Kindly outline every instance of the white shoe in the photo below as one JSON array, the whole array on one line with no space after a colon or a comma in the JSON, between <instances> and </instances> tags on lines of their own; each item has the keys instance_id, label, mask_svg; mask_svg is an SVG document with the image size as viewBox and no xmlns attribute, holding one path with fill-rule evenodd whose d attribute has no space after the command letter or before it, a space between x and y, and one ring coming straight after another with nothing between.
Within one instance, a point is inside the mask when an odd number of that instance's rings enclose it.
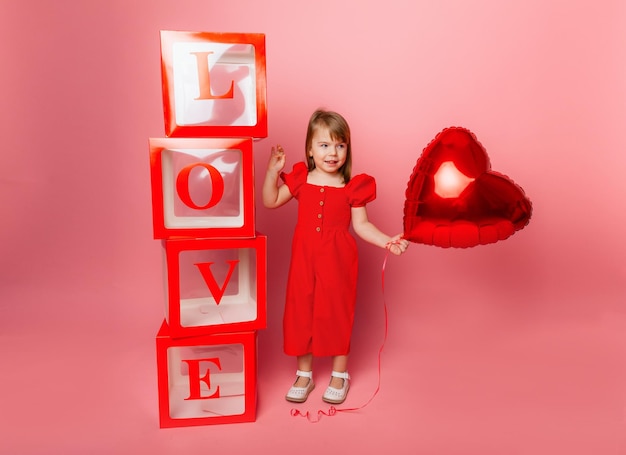
<instances>
[{"instance_id":1,"label":"white shoe","mask_svg":"<svg viewBox=\"0 0 626 455\"><path fill-rule=\"evenodd\" d=\"M343 379L343 385L341 389L328 386L322 398L325 402L333 404L340 404L344 402L347 396L349 388L349 383L350 377L347 372L340 372L332 371L331 376Z\"/></svg>"},{"instance_id":2,"label":"white shoe","mask_svg":"<svg viewBox=\"0 0 626 455\"><path fill-rule=\"evenodd\" d=\"M306 401L310 392L314 389L315 385L312 378L312 371L304 372L306 371L297 370L296 375L299 377L306 377L310 379L306 387L297 387L294 385L291 387L286 395L286 400L291 402L302 403ZM297 383L297 377L296 380Z\"/></svg>"}]
</instances>

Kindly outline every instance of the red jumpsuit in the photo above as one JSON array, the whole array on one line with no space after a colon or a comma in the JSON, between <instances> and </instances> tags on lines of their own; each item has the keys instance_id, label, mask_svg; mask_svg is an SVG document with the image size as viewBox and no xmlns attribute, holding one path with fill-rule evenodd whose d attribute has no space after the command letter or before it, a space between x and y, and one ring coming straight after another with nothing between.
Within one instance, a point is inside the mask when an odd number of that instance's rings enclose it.
<instances>
[{"instance_id":1,"label":"red jumpsuit","mask_svg":"<svg viewBox=\"0 0 626 455\"><path fill-rule=\"evenodd\" d=\"M373 177L363 174L355 176L343 187L316 186L306 182L308 171L304 162L294 164L291 174L281 173L281 177L294 197L298 200L298 217L293 239L291 261L288 278L283 324L284 338L284 350L286 354L297 356L311 353L315 356L326 356L345 355L349 353L356 301L358 258L356 241L349 231L351 216L351 207L362 207L376 198L376 185Z\"/></svg>"}]
</instances>

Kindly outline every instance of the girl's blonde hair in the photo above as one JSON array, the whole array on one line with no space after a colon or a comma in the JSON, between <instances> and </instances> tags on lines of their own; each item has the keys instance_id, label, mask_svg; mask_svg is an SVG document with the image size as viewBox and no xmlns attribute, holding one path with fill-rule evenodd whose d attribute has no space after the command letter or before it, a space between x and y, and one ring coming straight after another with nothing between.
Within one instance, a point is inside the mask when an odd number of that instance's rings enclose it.
<instances>
[{"instance_id":1,"label":"girl's blonde hair","mask_svg":"<svg viewBox=\"0 0 626 455\"><path fill-rule=\"evenodd\" d=\"M323 127L327 128L331 138L336 141L341 141L345 143L347 147L346 161L339 170L343 177L345 185L348 183L351 177L351 163L352 159L351 148L350 128L344 117L335 112L318 109L312 115L309 121L306 137L305 148L305 153L309 172L315 168L313 157L309 156L309 152L312 146L313 135L318 128Z\"/></svg>"}]
</instances>

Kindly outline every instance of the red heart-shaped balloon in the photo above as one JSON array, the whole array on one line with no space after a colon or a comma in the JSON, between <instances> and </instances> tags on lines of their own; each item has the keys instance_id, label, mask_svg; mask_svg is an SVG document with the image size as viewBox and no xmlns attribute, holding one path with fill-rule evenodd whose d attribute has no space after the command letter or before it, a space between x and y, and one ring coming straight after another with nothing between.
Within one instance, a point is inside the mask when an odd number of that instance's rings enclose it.
<instances>
[{"instance_id":1,"label":"red heart-shaped balloon","mask_svg":"<svg viewBox=\"0 0 626 455\"><path fill-rule=\"evenodd\" d=\"M504 175L492 170L488 155L473 133L463 127L451 127L443 130L426 146L418 160L408 183L404 211L404 238L410 241L447 248L451 247L464 248L493 243L507 238L527 225L531 216L532 206L521 187Z\"/></svg>"}]
</instances>

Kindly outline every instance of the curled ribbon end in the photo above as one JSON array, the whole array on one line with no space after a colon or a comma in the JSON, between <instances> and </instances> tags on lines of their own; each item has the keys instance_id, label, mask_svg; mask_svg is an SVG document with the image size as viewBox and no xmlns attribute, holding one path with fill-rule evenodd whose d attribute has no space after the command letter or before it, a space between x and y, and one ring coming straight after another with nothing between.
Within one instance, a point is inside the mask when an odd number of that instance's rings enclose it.
<instances>
[{"instance_id":1,"label":"curled ribbon end","mask_svg":"<svg viewBox=\"0 0 626 455\"><path fill-rule=\"evenodd\" d=\"M331 406L328 411L320 410L317 411L317 416L316 420L311 419L311 414L307 411L304 413L297 409L293 408L291 409L290 414L293 417L305 417L308 421L312 423L316 423L320 421L323 416L334 416L339 411L333 406Z\"/></svg>"}]
</instances>

